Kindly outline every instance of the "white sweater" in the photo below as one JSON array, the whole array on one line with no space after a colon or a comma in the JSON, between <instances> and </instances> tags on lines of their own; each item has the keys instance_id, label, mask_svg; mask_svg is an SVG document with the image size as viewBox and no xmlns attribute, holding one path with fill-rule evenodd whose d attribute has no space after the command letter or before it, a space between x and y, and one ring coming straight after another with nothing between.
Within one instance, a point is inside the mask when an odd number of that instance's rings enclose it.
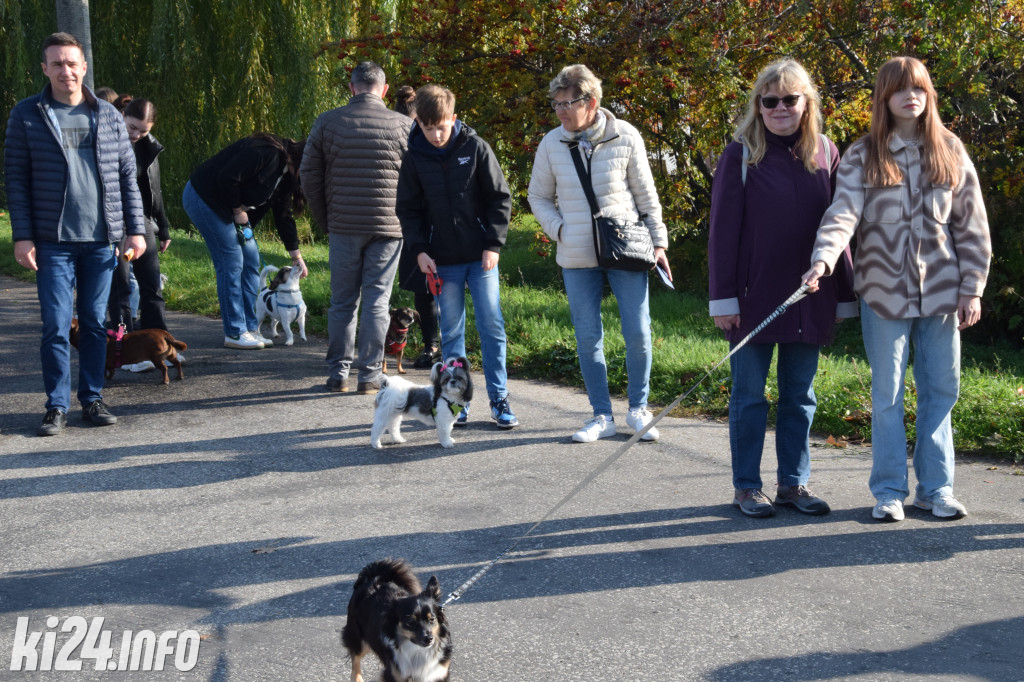
<instances>
[{"instance_id":1,"label":"white sweater","mask_svg":"<svg viewBox=\"0 0 1024 682\"><path fill-rule=\"evenodd\" d=\"M597 267L592 228L591 212L567 144L570 138L564 129L560 126L544 136L537 150L528 190L528 199L535 217L548 237L557 243L556 261L560 267L571 269ZM637 220L642 215L649 228L654 246L666 248L668 244L667 231L662 221L662 212L642 138L636 128L602 108L607 120L602 140L595 144L591 162L591 178L597 202L603 216Z\"/></svg>"}]
</instances>

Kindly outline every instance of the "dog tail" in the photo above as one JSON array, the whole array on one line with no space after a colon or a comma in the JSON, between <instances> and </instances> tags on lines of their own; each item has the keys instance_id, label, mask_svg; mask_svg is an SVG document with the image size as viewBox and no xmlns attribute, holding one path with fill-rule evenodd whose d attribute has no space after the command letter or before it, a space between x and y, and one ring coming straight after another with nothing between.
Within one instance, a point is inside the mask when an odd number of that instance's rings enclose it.
<instances>
[{"instance_id":1,"label":"dog tail","mask_svg":"<svg viewBox=\"0 0 1024 682\"><path fill-rule=\"evenodd\" d=\"M401 587L407 592L415 594L421 592L421 584L414 574L411 567L404 560L389 558L371 563L361 570L355 584L354 589L358 590L362 588L370 589L374 586L383 583L393 583Z\"/></svg>"},{"instance_id":2,"label":"dog tail","mask_svg":"<svg viewBox=\"0 0 1024 682\"><path fill-rule=\"evenodd\" d=\"M280 269L278 267L268 264L260 271L259 278L260 287L263 288L267 286L267 279L269 275L277 273Z\"/></svg>"},{"instance_id":3,"label":"dog tail","mask_svg":"<svg viewBox=\"0 0 1024 682\"><path fill-rule=\"evenodd\" d=\"M169 344L178 350L181 351L187 350L188 346L185 342L171 339L169 342Z\"/></svg>"}]
</instances>

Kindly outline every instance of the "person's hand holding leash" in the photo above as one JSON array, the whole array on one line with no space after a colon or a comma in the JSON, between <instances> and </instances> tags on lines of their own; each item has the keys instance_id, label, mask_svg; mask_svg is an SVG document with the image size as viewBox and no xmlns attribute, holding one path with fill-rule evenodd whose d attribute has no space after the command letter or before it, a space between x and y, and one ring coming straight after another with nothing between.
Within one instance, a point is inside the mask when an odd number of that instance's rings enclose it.
<instances>
[{"instance_id":1,"label":"person's hand holding leash","mask_svg":"<svg viewBox=\"0 0 1024 682\"><path fill-rule=\"evenodd\" d=\"M819 290L818 280L826 274L826 267L824 262L820 261L816 261L809 270L802 275L801 280L801 284L807 285L807 293L813 293Z\"/></svg>"}]
</instances>

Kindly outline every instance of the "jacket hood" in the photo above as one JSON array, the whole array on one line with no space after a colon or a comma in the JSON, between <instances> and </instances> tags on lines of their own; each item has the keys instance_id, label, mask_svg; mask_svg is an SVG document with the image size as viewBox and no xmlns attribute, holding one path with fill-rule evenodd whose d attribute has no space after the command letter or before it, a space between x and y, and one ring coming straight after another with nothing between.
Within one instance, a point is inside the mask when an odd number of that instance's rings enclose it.
<instances>
[{"instance_id":1,"label":"jacket hood","mask_svg":"<svg viewBox=\"0 0 1024 682\"><path fill-rule=\"evenodd\" d=\"M476 135L475 130L460 119L456 119L451 138L446 146L442 149L438 149L427 141L418 122L414 122L409 136L408 145L411 151L439 156L447 156L463 145L468 138Z\"/></svg>"}]
</instances>

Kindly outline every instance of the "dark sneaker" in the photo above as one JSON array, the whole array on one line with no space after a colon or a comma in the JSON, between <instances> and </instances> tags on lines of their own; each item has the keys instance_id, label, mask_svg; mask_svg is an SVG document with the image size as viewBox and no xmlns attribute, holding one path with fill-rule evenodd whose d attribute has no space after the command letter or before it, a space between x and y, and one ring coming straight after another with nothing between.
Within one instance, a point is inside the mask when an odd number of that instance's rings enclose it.
<instances>
[{"instance_id":1,"label":"dark sneaker","mask_svg":"<svg viewBox=\"0 0 1024 682\"><path fill-rule=\"evenodd\" d=\"M362 395L375 394L381 389L381 383L379 379L371 381L365 382L358 382L357 387L357 392Z\"/></svg>"},{"instance_id":2,"label":"dark sneaker","mask_svg":"<svg viewBox=\"0 0 1024 682\"><path fill-rule=\"evenodd\" d=\"M106 405L101 401L97 400L84 407L82 413L84 420L89 422L96 426L104 426L111 425L117 422L117 417L111 414L108 410Z\"/></svg>"},{"instance_id":3,"label":"dark sneaker","mask_svg":"<svg viewBox=\"0 0 1024 682\"><path fill-rule=\"evenodd\" d=\"M824 515L830 512L830 506L822 499L812 494L804 485L790 486L778 485L775 505L790 506L802 513L810 515Z\"/></svg>"},{"instance_id":4,"label":"dark sneaker","mask_svg":"<svg viewBox=\"0 0 1024 682\"><path fill-rule=\"evenodd\" d=\"M348 392L349 388L347 378L328 378L326 382L326 390L333 392Z\"/></svg>"},{"instance_id":5,"label":"dark sneaker","mask_svg":"<svg viewBox=\"0 0 1024 682\"><path fill-rule=\"evenodd\" d=\"M456 419L454 426L459 427L466 427L468 424L469 404L467 403L465 407L461 410Z\"/></svg>"},{"instance_id":6,"label":"dark sneaker","mask_svg":"<svg viewBox=\"0 0 1024 682\"><path fill-rule=\"evenodd\" d=\"M58 409L54 408L47 411L41 424L37 430L37 436L44 437L58 435L63 431L66 425L66 413Z\"/></svg>"},{"instance_id":7,"label":"dark sneaker","mask_svg":"<svg viewBox=\"0 0 1024 682\"><path fill-rule=\"evenodd\" d=\"M413 364L413 367L419 369L428 369L441 360L441 354L438 349L431 347L427 347L423 351L416 359Z\"/></svg>"},{"instance_id":8,"label":"dark sneaker","mask_svg":"<svg viewBox=\"0 0 1024 682\"><path fill-rule=\"evenodd\" d=\"M518 420L512 412L508 402L507 396L495 401L490 402L492 417L496 422L498 429L511 429L519 424Z\"/></svg>"},{"instance_id":9,"label":"dark sneaker","mask_svg":"<svg viewBox=\"0 0 1024 682\"><path fill-rule=\"evenodd\" d=\"M742 513L748 516L757 518L770 517L775 514L775 510L769 500L760 489L736 489L733 502L733 506L737 507Z\"/></svg>"}]
</instances>

